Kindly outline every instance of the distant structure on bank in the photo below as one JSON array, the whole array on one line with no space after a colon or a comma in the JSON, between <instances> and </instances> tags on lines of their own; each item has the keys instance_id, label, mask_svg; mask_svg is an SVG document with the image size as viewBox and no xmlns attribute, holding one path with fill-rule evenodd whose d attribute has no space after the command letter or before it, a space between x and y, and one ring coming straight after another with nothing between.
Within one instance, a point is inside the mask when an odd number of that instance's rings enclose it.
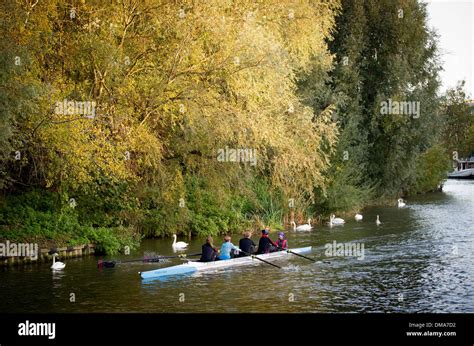
<instances>
[{"instance_id":1,"label":"distant structure on bank","mask_svg":"<svg viewBox=\"0 0 474 346\"><path fill-rule=\"evenodd\" d=\"M454 171L450 173L448 173L448 178L463 179L474 179L474 150L469 156L468 158L455 160L456 166Z\"/></svg>"},{"instance_id":2,"label":"distant structure on bank","mask_svg":"<svg viewBox=\"0 0 474 346\"><path fill-rule=\"evenodd\" d=\"M465 158L454 159L455 168L454 172L448 173L448 178L461 179L474 179L474 150ZM471 115L474 116L474 100L470 100L467 102L470 107Z\"/></svg>"}]
</instances>

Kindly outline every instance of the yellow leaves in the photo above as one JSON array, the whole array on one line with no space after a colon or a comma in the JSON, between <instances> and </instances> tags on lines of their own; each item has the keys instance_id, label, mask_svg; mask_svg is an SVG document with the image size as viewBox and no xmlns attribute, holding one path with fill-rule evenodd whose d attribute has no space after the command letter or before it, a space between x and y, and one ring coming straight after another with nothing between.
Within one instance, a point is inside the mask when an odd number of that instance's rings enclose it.
<instances>
[{"instance_id":1,"label":"yellow leaves","mask_svg":"<svg viewBox=\"0 0 474 346\"><path fill-rule=\"evenodd\" d=\"M184 181L183 177L179 169L175 169L171 174L167 182L164 187L164 190L162 194L164 200L163 202L168 205L174 205L178 208L179 199L184 198L185 194L185 190Z\"/></svg>"},{"instance_id":2,"label":"yellow leaves","mask_svg":"<svg viewBox=\"0 0 474 346\"><path fill-rule=\"evenodd\" d=\"M137 3L132 24L125 29L127 19L131 20L131 5L114 7L106 3L87 4L86 20L100 20L100 30L62 32L64 42L83 42L86 46L70 47L63 55L68 72L61 73L63 66L58 67L52 92L67 95L95 95L101 114L94 119L73 119L69 116L55 116L40 127L39 133L50 160L47 183L51 185L65 182L74 186L93 183L99 176L114 181L142 181L173 185L170 201L185 190L180 170L185 166L186 174L206 174L215 186L230 185L228 177L236 178L263 173L271 178L276 186L291 194L298 194L322 183L322 172L328 167L328 152L322 149L323 142L330 147L336 142L337 129L328 118L329 108L316 117L297 95L296 77L316 64L323 71L329 70L331 63L325 41L330 35L339 3L307 0L254 2L245 0L229 1L168 2L145 0ZM258 158L255 166L217 162L217 151L227 146L234 149L245 148L255 150ZM80 62L79 69L75 71L76 62Z\"/></svg>"},{"instance_id":3,"label":"yellow leaves","mask_svg":"<svg viewBox=\"0 0 474 346\"><path fill-rule=\"evenodd\" d=\"M134 152L134 157L138 165L138 170L143 169L149 169L158 170L162 159L162 145L157 137L144 126L137 126L133 131L130 139L129 140L130 150Z\"/></svg>"},{"instance_id":4,"label":"yellow leaves","mask_svg":"<svg viewBox=\"0 0 474 346\"><path fill-rule=\"evenodd\" d=\"M311 120L311 110L304 108L302 114L294 115L297 121L294 125L298 131L285 137L285 142L280 145L281 154L275 158L274 163L275 168L272 177L274 184L282 186L286 193L290 194L300 191L306 191L311 198L313 191L306 188L309 186L319 186L324 189L325 184L323 178L323 171L328 168L330 155L333 150L337 140L337 129L334 124L327 121L333 108L332 107L323 111L316 119L315 124ZM321 145L324 140L328 145L330 150L324 150Z\"/></svg>"},{"instance_id":5,"label":"yellow leaves","mask_svg":"<svg viewBox=\"0 0 474 346\"><path fill-rule=\"evenodd\" d=\"M50 160L47 181L48 186L63 183L75 188L79 188L83 185L93 182L99 177L105 177L113 181L127 180L133 178L127 168L125 156L127 149L126 143L112 141L110 132L102 119L91 119L79 116L69 115L56 115L52 122L44 124L39 130L39 135L46 149Z\"/></svg>"},{"instance_id":6,"label":"yellow leaves","mask_svg":"<svg viewBox=\"0 0 474 346\"><path fill-rule=\"evenodd\" d=\"M325 40L328 36L334 22L333 15L339 4L330 5L313 2L282 2L273 1L256 5L245 1L233 2L229 11L213 2L196 3L186 18L192 18L192 26L187 27L194 39L187 47L186 59L178 59L180 63L176 68L180 78L173 79L174 93L179 94L179 88L188 96L186 102L186 125L181 128L185 138L180 138L181 131L171 135L171 147L182 156L186 166L211 174L212 169L221 174L221 179L233 173L241 174L241 165L222 165L213 160L217 150L228 145L234 148L251 148L257 150L259 159L257 166L260 170L270 165L274 183L287 191L306 190L311 186L322 183L322 171L328 167L329 158L321 147L324 138L330 148L335 144L337 132L336 127L327 118L330 108L317 117L314 123L312 110L302 105L296 96L295 75L308 68L315 56L323 71L331 66L331 57L327 51ZM164 113L173 107L163 106ZM188 153L193 151L200 152L202 156ZM291 9L295 16L288 18ZM289 114L289 103L294 110ZM170 58L177 61L170 51ZM188 30L181 26L178 30ZM177 116L176 121L182 120Z\"/></svg>"}]
</instances>

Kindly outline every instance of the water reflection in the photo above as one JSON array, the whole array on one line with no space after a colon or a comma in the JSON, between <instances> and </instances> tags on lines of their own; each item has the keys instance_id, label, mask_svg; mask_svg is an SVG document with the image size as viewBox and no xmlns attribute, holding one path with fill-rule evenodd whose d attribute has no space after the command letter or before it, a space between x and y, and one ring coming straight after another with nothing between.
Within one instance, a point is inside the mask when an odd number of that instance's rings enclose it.
<instances>
[{"instance_id":1,"label":"water reflection","mask_svg":"<svg viewBox=\"0 0 474 346\"><path fill-rule=\"evenodd\" d=\"M61 285L61 281L65 276L66 274L64 270L53 270L51 271L52 275L53 284Z\"/></svg>"}]
</instances>

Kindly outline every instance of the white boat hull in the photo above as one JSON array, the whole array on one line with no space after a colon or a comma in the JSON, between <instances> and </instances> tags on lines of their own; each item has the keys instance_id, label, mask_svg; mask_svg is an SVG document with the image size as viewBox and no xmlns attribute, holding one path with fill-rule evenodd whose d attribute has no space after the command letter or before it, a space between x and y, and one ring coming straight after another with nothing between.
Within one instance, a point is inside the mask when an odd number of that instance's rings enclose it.
<instances>
[{"instance_id":1,"label":"white boat hull","mask_svg":"<svg viewBox=\"0 0 474 346\"><path fill-rule=\"evenodd\" d=\"M448 173L448 178L467 179L474 179L474 168L470 168L470 169L461 170Z\"/></svg>"},{"instance_id":2,"label":"white boat hull","mask_svg":"<svg viewBox=\"0 0 474 346\"><path fill-rule=\"evenodd\" d=\"M170 276L188 274L200 271L207 271L220 269L230 267L253 264L261 263L263 262L253 258L253 257L257 257L265 260L287 256L293 256L288 251L279 251L267 254L263 254L254 256L239 257L239 258L209 262L205 262L189 261L183 264L165 268L142 272L139 273L142 279L157 279ZM312 247L308 247L289 249L293 252L298 253L306 253L311 251Z\"/></svg>"}]
</instances>

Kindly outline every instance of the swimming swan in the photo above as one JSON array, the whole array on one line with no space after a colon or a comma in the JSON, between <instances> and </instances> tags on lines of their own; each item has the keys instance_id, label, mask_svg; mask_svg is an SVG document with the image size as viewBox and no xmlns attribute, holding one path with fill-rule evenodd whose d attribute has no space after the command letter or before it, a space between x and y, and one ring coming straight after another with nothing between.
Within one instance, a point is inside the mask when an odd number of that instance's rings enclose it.
<instances>
[{"instance_id":1,"label":"swimming swan","mask_svg":"<svg viewBox=\"0 0 474 346\"><path fill-rule=\"evenodd\" d=\"M174 240L172 245L173 249L183 249L187 247L188 247L188 243L182 241L176 242L177 238L176 234L173 234L173 236Z\"/></svg>"},{"instance_id":2,"label":"swimming swan","mask_svg":"<svg viewBox=\"0 0 474 346\"><path fill-rule=\"evenodd\" d=\"M53 256L53 263L51 267L51 269L56 270L60 270L65 268L65 263L58 261L56 261L56 257L59 255L56 253L55 253L51 256Z\"/></svg>"},{"instance_id":3,"label":"swimming swan","mask_svg":"<svg viewBox=\"0 0 474 346\"><path fill-rule=\"evenodd\" d=\"M330 218L330 222L328 223L332 226L333 225L341 225L345 223L345 221L341 218L336 218L334 214L332 214Z\"/></svg>"},{"instance_id":4,"label":"swimming swan","mask_svg":"<svg viewBox=\"0 0 474 346\"><path fill-rule=\"evenodd\" d=\"M381 225L382 224L380 220L379 219L379 215L377 215L376 224L377 225Z\"/></svg>"},{"instance_id":5,"label":"swimming swan","mask_svg":"<svg viewBox=\"0 0 474 346\"><path fill-rule=\"evenodd\" d=\"M293 231L310 231L312 228L311 222L311 218L308 219L308 224L304 224L302 225L296 226L296 224L293 220L291 223L293 226Z\"/></svg>"}]
</instances>

